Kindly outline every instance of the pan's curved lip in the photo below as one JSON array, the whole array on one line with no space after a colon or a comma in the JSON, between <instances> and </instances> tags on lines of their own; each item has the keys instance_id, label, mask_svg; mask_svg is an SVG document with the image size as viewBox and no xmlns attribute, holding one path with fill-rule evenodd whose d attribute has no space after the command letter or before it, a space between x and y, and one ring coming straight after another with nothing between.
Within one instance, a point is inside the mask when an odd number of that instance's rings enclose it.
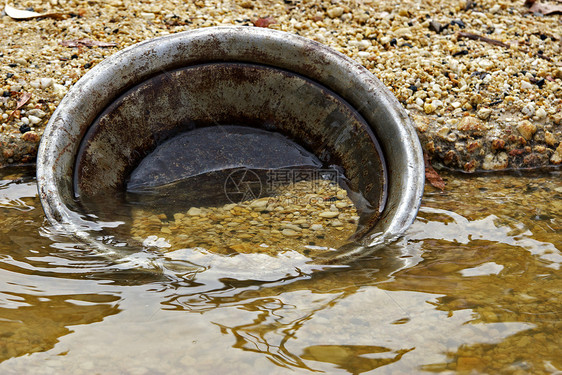
<instances>
[{"instance_id":1,"label":"pan's curved lip","mask_svg":"<svg viewBox=\"0 0 562 375\"><path fill-rule=\"evenodd\" d=\"M156 74L180 67L212 61L232 61L258 63L288 70L311 79L337 93L358 111L370 125L383 150L389 172L388 201L382 217L373 230L354 247L336 253L335 260L364 255L400 237L414 220L420 207L425 178L422 150L412 122L403 107L386 87L363 66L346 56L326 46L306 38L280 31L263 28L232 26L221 26L193 30L153 39L130 46L104 60L84 75L69 91L57 108L47 125L39 147L37 159L37 178L39 195L47 218L55 228L74 234L82 241L96 245L95 240L87 232L89 225L68 206L72 204L72 173L78 146L88 127L102 110L126 89Z\"/></svg>"}]
</instances>

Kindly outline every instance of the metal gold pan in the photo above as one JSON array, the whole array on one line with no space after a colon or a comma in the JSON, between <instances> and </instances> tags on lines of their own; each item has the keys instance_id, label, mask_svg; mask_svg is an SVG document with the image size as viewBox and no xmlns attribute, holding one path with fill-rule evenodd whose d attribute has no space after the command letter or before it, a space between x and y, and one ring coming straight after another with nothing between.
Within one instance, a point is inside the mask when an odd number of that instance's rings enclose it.
<instances>
[{"instance_id":1,"label":"metal gold pan","mask_svg":"<svg viewBox=\"0 0 562 375\"><path fill-rule=\"evenodd\" d=\"M368 202L368 206L381 208L361 215L359 236L333 255L330 261L338 261L367 254L398 238L412 223L419 207L423 190L424 174L422 151L411 121L399 103L385 86L360 64L323 45L302 37L270 29L243 27L213 27L175 34L133 45L101 62L76 83L61 102L48 124L42 139L37 160L38 187L46 216L55 227L78 236L82 241L98 245L88 230L96 228L80 211L79 198L100 194L110 194L123 189L132 170L163 141L177 134L201 127L242 124L283 134L317 156L323 163L343 166L351 189L359 192Z\"/></svg>"}]
</instances>

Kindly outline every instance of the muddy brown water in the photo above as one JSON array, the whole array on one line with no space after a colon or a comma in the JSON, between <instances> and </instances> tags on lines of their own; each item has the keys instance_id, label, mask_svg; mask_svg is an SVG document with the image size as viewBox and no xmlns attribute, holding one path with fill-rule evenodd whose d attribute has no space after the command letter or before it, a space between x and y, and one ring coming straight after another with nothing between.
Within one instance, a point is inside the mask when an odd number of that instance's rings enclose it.
<instances>
[{"instance_id":1,"label":"muddy brown water","mask_svg":"<svg viewBox=\"0 0 562 375\"><path fill-rule=\"evenodd\" d=\"M268 261L246 254L232 258L209 253L189 251L162 254L152 251L129 251L125 248L119 257L107 257L73 242L71 238L54 232L43 217L32 169L0 169L0 374L139 374L262 373L272 374L325 372L358 374L467 373L547 374L562 371L562 188L560 171L538 175L466 176L444 174L448 186L444 194L427 186L419 216L402 240L373 256L344 266L309 266L306 257L290 253ZM257 272L265 263L270 272Z\"/></svg>"}]
</instances>

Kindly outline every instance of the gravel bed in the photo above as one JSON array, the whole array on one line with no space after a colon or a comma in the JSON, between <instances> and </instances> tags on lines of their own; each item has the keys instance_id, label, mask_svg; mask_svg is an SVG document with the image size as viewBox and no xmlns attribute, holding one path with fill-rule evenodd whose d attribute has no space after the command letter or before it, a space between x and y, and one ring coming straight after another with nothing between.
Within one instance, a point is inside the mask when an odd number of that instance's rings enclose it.
<instances>
[{"instance_id":1,"label":"gravel bed","mask_svg":"<svg viewBox=\"0 0 562 375\"><path fill-rule=\"evenodd\" d=\"M191 207L187 210L177 210L172 216L142 208L134 208L132 213L131 236L146 246L154 246L164 251L172 251L184 248L200 248L215 253L232 256L239 254L255 253L275 256L285 251L298 251L311 258L323 254L328 254L346 243L356 230L359 218L355 207L344 189L326 180L299 181L284 187L267 197L215 207Z\"/></svg>"},{"instance_id":2,"label":"gravel bed","mask_svg":"<svg viewBox=\"0 0 562 375\"><path fill-rule=\"evenodd\" d=\"M17 9L63 13L62 19L48 17L25 20L14 20L3 12L0 17L0 166L33 162L41 135L50 116L65 93L84 73L106 57L127 46L150 38L201 27L224 25L258 25L291 32L319 41L357 60L383 81L411 114L424 147L434 164L465 171L542 167L562 164L562 22L559 14L544 15L529 12L523 1L462 0L375 1L244 0L218 1L213 0L188 2L108 0L102 2L57 0L43 1L33 0L10 3ZM32 97L16 111L18 100L24 101L28 92Z\"/></svg>"}]
</instances>

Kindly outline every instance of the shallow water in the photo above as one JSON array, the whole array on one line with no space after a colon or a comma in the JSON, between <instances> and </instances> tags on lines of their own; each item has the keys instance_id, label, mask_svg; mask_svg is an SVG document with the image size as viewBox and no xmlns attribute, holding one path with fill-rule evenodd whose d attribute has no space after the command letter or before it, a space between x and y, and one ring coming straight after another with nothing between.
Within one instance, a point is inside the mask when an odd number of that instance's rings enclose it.
<instances>
[{"instance_id":1,"label":"shallow water","mask_svg":"<svg viewBox=\"0 0 562 375\"><path fill-rule=\"evenodd\" d=\"M190 248L196 251L210 252L233 257L243 254L252 255L261 254L276 258L288 251L293 254L301 253L307 257L315 258L323 254L328 256L347 243L357 230L360 217L346 191L340 187L336 181L317 179L310 179L287 184L260 198L233 202L218 206L182 205L180 200L172 199L157 206L140 202L134 205L126 204L121 205L121 211L125 211L130 207L131 215L126 222L130 223L131 229L126 236L146 246L155 245L160 251L167 252ZM194 189L191 195L193 200L198 195ZM176 196L185 192L177 191L171 196ZM226 190L223 183L218 190ZM252 170L244 170L245 174Z\"/></svg>"},{"instance_id":2,"label":"shallow water","mask_svg":"<svg viewBox=\"0 0 562 375\"><path fill-rule=\"evenodd\" d=\"M289 253L274 260L244 254L231 258L210 254L181 251L165 255L152 252L126 252L107 257L73 243L71 239L53 232L44 220L31 171L2 170L0 189L0 374L135 374L262 373L273 374L322 372L341 373L411 374L420 372L537 374L562 372L562 252L562 188L560 172L538 176L506 176L472 177L445 175L448 184L445 194L427 186L419 217L401 241L370 258L345 266L320 267L307 265L305 256Z\"/></svg>"}]
</instances>

